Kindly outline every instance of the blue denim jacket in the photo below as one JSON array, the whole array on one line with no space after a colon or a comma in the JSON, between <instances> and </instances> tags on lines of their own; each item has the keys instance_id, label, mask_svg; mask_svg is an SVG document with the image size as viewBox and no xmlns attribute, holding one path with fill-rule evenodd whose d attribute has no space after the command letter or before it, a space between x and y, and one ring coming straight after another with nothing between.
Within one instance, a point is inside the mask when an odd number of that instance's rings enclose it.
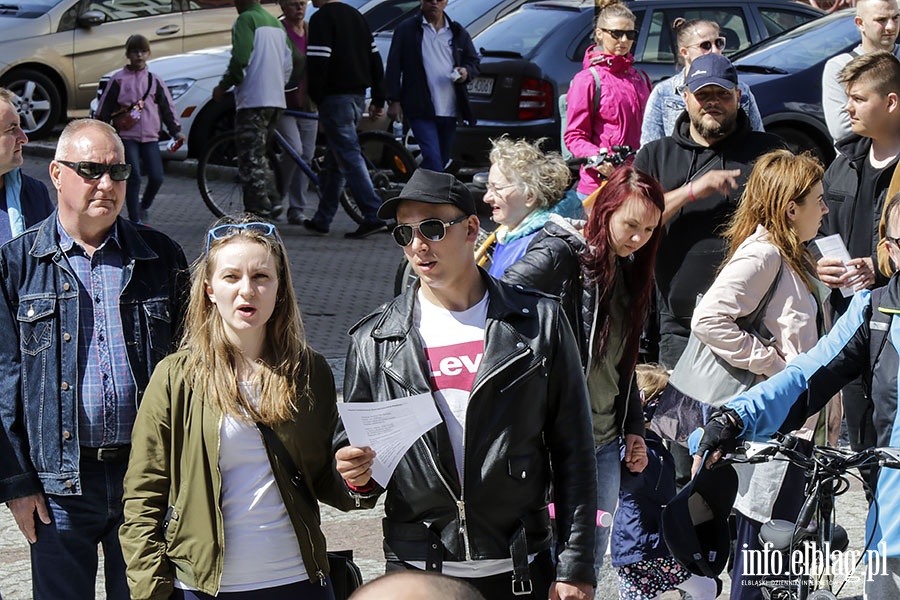
<instances>
[{"instance_id":1,"label":"blue denim jacket","mask_svg":"<svg viewBox=\"0 0 900 600\"><path fill-rule=\"evenodd\" d=\"M640 143L642 147L650 142L672 134L674 130L676 121L686 107L684 99L679 89L684 84L685 72L683 70L672 77L659 82L652 90L645 109L642 126ZM747 84L739 82L738 86L741 91L741 97L740 106L748 116L752 130L763 132L764 128L757 104L750 88Z\"/></svg>"},{"instance_id":2,"label":"blue denim jacket","mask_svg":"<svg viewBox=\"0 0 900 600\"><path fill-rule=\"evenodd\" d=\"M80 449L78 435L79 392L78 321L78 282L60 248L56 210L48 218L0 248L0 284L5 302L0 305L0 422L13 450L0 455L0 497L15 498L41 492L60 495L81 493L79 474ZM173 349L180 326L188 264L180 247L163 233L136 225L120 217L115 221L124 255L120 305L129 363L138 391L137 404L156 364Z\"/></svg>"}]
</instances>

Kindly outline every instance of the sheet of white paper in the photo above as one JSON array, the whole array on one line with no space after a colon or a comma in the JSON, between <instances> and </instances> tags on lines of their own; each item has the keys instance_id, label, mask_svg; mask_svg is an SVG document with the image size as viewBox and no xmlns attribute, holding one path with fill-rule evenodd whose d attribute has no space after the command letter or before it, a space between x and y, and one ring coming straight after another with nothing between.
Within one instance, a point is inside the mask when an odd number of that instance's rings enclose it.
<instances>
[{"instance_id":1,"label":"sheet of white paper","mask_svg":"<svg viewBox=\"0 0 900 600\"><path fill-rule=\"evenodd\" d=\"M840 259L845 265L852 259L842 239L839 234L834 234L826 237L815 239L814 242L817 246L823 257ZM839 288L844 298L854 295L854 291L851 286Z\"/></svg>"},{"instance_id":2,"label":"sheet of white paper","mask_svg":"<svg viewBox=\"0 0 900 600\"><path fill-rule=\"evenodd\" d=\"M417 395L381 402L339 403L337 406L351 445L358 447L369 446L377 453L372 467L373 479L382 486L386 486L393 472L407 450L426 432L440 423L441 419L431 393Z\"/></svg>"}]
</instances>

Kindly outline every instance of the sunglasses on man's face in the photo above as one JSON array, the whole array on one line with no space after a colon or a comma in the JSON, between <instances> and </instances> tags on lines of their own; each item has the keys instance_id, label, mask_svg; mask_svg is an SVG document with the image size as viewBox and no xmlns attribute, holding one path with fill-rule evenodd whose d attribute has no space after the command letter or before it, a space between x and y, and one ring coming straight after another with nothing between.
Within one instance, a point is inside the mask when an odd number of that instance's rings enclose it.
<instances>
[{"instance_id":1,"label":"sunglasses on man's face","mask_svg":"<svg viewBox=\"0 0 900 600\"><path fill-rule=\"evenodd\" d=\"M467 214L448 222L444 222L437 218L427 219L415 224L399 224L393 229L392 234L395 242L402 247L408 246L412 241L417 230L424 239L433 242L439 242L445 237L447 227L460 223L468 219Z\"/></svg>"},{"instance_id":2,"label":"sunglasses on man's face","mask_svg":"<svg viewBox=\"0 0 900 600\"><path fill-rule=\"evenodd\" d=\"M726 43L726 39L723 37L719 37L714 40L706 40L697 44L690 46L699 48L705 52L710 52L714 46L720 50L724 50Z\"/></svg>"},{"instance_id":3,"label":"sunglasses on man's face","mask_svg":"<svg viewBox=\"0 0 900 600\"><path fill-rule=\"evenodd\" d=\"M632 41L636 40L638 34L637 30L629 30L609 29L601 28L601 30L605 32L615 39L618 40L624 37L628 40Z\"/></svg>"},{"instance_id":4,"label":"sunglasses on man's face","mask_svg":"<svg viewBox=\"0 0 900 600\"><path fill-rule=\"evenodd\" d=\"M206 249L206 254L208 255L212 241L227 239L239 235L244 231L252 232L264 236L279 239L276 228L273 224L260 222L251 222L247 223L218 225L208 231Z\"/></svg>"},{"instance_id":5,"label":"sunglasses on man's face","mask_svg":"<svg viewBox=\"0 0 900 600\"><path fill-rule=\"evenodd\" d=\"M106 164L87 161L82 161L76 162L61 160L57 160L57 162L74 170L80 177L91 180L97 180L101 178L108 172L112 181L124 181L128 179L132 170L132 165L123 163L117 164Z\"/></svg>"}]
</instances>

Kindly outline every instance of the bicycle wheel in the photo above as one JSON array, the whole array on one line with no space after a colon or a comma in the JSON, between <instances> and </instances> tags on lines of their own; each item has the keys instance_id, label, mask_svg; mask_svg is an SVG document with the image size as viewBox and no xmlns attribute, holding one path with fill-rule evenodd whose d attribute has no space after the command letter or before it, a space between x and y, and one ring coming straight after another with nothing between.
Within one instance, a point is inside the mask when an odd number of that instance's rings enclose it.
<instances>
[{"instance_id":1,"label":"bicycle wheel","mask_svg":"<svg viewBox=\"0 0 900 600\"><path fill-rule=\"evenodd\" d=\"M408 181L416 167L416 161L407 148L386 131L361 131L358 136L361 150L366 162L371 180L376 193L382 202L399 194L404 183ZM347 187L340 196L341 206L356 223L364 222L364 215Z\"/></svg>"},{"instance_id":2,"label":"bicycle wheel","mask_svg":"<svg viewBox=\"0 0 900 600\"><path fill-rule=\"evenodd\" d=\"M230 214L244 213L243 186L238 170L237 149L234 132L227 132L214 137L200 156L197 169L197 180L200 193L204 201L213 214L218 217ZM283 180L278 158L274 150L270 149L268 154L269 162L274 174L275 183L279 197L283 196Z\"/></svg>"}]
</instances>

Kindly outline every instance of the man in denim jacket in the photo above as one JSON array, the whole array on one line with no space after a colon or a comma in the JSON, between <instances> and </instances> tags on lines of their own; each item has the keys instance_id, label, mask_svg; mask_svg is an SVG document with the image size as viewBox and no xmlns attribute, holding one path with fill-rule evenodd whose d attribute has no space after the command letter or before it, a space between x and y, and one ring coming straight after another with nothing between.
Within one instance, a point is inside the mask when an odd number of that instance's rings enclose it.
<instances>
[{"instance_id":1,"label":"man in denim jacket","mask_svg":"<svg viewBox=\"0 0 900 600\"><path fill-rule=\"evenodd\" d=\"M130 165L124 164L124 148L113 128L96 120L70 122L61 136L49 174L58 193L58 209L51 216L0 248L0 285L5 303L0 303L0 421L13 449L0 456L0 497L13 499L7 503L31 548L34 599L94 598L98 539L104 549L107 598L129 599L123 556L117 539L122 517L122 483L128 458L131 430L141 394L156 363L170 351L179 323L181 279L187 267L182 249L165 235L117 217L123 205Z\"/></svg>"}]
</instances>

